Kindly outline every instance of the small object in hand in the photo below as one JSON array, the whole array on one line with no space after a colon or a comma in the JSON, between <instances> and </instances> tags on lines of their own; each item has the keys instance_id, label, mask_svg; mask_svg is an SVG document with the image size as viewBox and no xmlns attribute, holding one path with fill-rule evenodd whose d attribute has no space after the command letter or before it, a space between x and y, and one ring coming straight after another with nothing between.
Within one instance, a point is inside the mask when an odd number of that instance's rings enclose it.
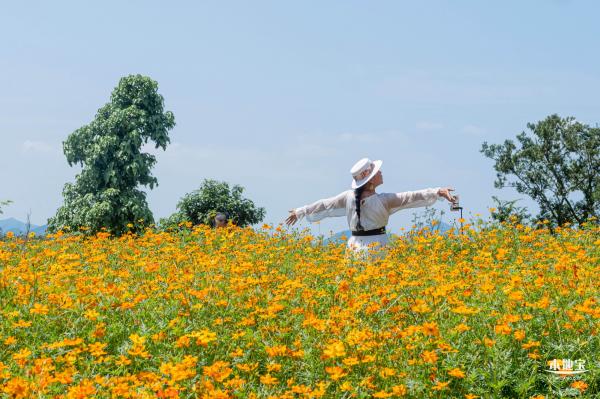
<instances>
[{"instance_id":1,"label":"small object in hand","mask_svg":"<svg viewBox=\"0 0 600 399\"><path fill-rule=\"evenodd\" d=\"M459 196L457 195L454 196L454 201L451 202L450 207L450 211L457 211L461 209L460 205L459 204Z\"/></svg>"}]
</instances>

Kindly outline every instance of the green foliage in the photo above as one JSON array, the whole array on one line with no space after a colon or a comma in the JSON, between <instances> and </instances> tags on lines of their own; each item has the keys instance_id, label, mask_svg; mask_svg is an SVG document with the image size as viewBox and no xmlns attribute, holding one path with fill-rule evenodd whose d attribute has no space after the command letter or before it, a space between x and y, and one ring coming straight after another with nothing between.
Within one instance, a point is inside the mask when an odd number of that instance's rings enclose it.
<instances>
[{"instance_id":1,"label":"green foliage","mask_svg":"<svg viewBox=\"0 0 600 399\"><path fill-rule=\"evenodd\" d=\"M515 205L518 200L519 199L510 201L502 200L495 196L491 196L495 204L494 208L496 208L491 214L492 219L500 223L506 223L527 224L532 216L527 211L527 207L520 207Z\"/></svg>"},{"instance_id":2,"label":"green foliage","mask_svg":"<svg viewBox=\"0 0 600 399\"><path fill-rule=\"evenodd\" d=\"M484 142L481 149L482 153L495 161L494 167L497 173L497 179L494 184L496 188L513 187L520 193L526 194L538 203L541 212L536 216L536 221L548 220L551 227L567 223L580 224L591 218L600 216L600 128L593 128L575 121L573 117L561 118L555 114L540 122L526 124L533 134L533 137L523 132L517 136L518 146L511 140L505 140L504 144L488 144Z\"/></svg>"},{"instance_id":3,"label":"green foliage","mask_svg":"<svg viewBox=\"0 0 600 399\"><path fill-rule=\"evenodd\" d=\"M442 221L445 211L443 210L439 210L435 208L427 206L421 212L412 212L412 226L408 234L410 236L418 236L421 231L426 228L435 230L435 226L439 225Z\"/></svg>"},{"instance_id":4,"label":"green foliage","mask_svg":"<svg viewBox=\"0 0 600 399\"><path fill-rule=\"evenodd\" d=\"M3 214L2 206L3 207L10 204L11 203L13 202L10 200L2 200L4 201L0 201L0 214Z\"/></svg>"},{"instance_id":5,"label":"green foliage","mask_svg":"<svg viewBox=\"0 0 600 399\"><path fill-rule=\"evenodd\" d=\"M184 223L188 222L185 216L182 212L176 212L168 217L159 219L159 223L160 229L165 230L175 229L176 231Z\"/></svg>"},{"instance_id":6,"label":"green foliage","mask_svg":"<svg viewBox=\"0 0 600 399\"><path fill-rule=\"evenodd\" d=\"M238 185L233 185L231 188L228 183L205 178L199 189L187 194L181 199L177 205L178 212L165 219L161 219L160 223L161 227L173 227L183 222L190 222L194 225L203 224L212 224L211 219L219 212L225 213L232 222L241 227L258 223L264 219L265 213L265 209L261 207L256 207L254 203L250 200L242 197L244 188Z\"/></svg>"},{"instance_id":7,"label":"green foliage","mask_svg":"<svg viewBox=\"0 0 600 399\"><path fill-rule=\"evenodd\" d=\"M164 150L169 142L168 131L175 126L174 115L169 111L164 112L164 99L158 92L158 83L147 77L139 75L131 75L121 79L111 95L110 101L99 109L94 120L71 134L63 144L64 153L70 166L79 163L82 167L81 173L77 175L75 183L67 183L63 190L64 204L48 222L48 231L86 229L90 234L104 229L116 235L132 230L139 231L154 221L146 200L146 194L137 187L141 185L153 188L157 183L157 179L151 175L151 169L157 160L153 155L142 152L142 145L150 141Z\"/></svg>"}]
</instances>

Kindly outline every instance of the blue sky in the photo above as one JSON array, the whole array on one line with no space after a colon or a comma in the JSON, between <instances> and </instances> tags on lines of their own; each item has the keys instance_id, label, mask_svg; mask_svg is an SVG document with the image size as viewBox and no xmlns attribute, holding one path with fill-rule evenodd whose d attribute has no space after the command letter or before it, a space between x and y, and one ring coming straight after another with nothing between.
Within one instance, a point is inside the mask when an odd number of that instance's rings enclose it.
<instances>
[{"instance_id":1,"label":"blue sky","mask_svg":"<svg viewBox=\"0 0 600 399\"><path fill-rule=\"evenodd\" d=\"M62 152L62 141L74 130L90 121L123 75L141 73L156 79L167 109L175 113L177 126L171 131L171 146L158 153L154 173L160 185L148 193L148 202L157 219L172 213L179 198L198 187L204 177L244 185L246 195L267 210L267 223L278 223L286 217L288 210L340 192L350 187L350 167L362 156L383 160L384 185L378 191L395 192L438 186L454 186L467 214L488 214L492 194L505 199L523 198L522 203L536 210L535 204L513 191L495 189L493 163L479 152L482 142L499 143L525 130L527 125L555 112L594 125L600 121L600 54L598 50L600 4L592 1L312 1L194 2L106 1L94 4L87 2L4 2L0 16L0 134L4 148L0 160L0 199L14 200L3 216L24 220L30 210L32 223L44 224L61 204L63 183L73 180L78 169L69 167ZM409 226L413 210L405 210L391 217L391 230ZM322 221L321 232L346 229L344 218ZM447 204L439 202L435 207L448 211Z\"/></svg>"}]
</instances>

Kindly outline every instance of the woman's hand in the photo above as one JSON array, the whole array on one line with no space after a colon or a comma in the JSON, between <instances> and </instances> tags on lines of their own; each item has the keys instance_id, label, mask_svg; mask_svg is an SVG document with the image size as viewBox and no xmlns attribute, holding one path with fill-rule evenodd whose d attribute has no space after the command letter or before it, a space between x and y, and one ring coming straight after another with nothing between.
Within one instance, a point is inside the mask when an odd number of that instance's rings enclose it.
<instances>
[{"instance_id":1,"label":"woman's hand","mask_svg":"<svg viewBox=\"0 0 600 399\"><path fill-rule=\"evenodd\" d=\"M448 188L441 188L439 189L437 194L442 197L446 199L450 202L455 202L455 197L450 194L450 191L454 191L454 189L450 187L446 187Z\"/></svg>"},{"instance_id":2,"label":"woman's hand","mask_svg":"<svg viewBox=\"0 0 600 399\"><path fill-rule=\"evenodd\" d=\"M294 210L293 209L289 211L290 213L290 214L285 221L288 226L291 225L295 224L298 219L297 215L296 215Z\"/></svg>"}]
</instances>

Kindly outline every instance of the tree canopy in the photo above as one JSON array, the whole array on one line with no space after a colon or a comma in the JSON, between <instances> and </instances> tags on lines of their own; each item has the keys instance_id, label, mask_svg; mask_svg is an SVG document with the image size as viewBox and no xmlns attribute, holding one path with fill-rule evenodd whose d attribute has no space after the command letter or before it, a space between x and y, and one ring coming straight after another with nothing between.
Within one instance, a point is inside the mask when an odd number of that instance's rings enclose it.
<instances>
[{"instance_id":1,"label":"tree canopy","mask_svg":"<svg viewBox=\"0 0 600 399\"><path fill-rule=\"evenodd\" d=\"M3 207L10 204L11 203L13 202L10 200L1 200L0 203L0 214L4 213L3 212L2 207Z\"/></svg>"},{"instance_id":2,"label":"tree canopy","mask_svg":"<svg viewBox=\"0 0 600 399\"><path fill-rule=\"evenodd\" d=\"M217 212L221 212L227 215L232 222L242 227L258 223L263 220L266 212L264 208L255 206L254 202L242 196L244 188L238 184L231 186L227 183L205 178L199 189L187 194L181 199L177 205L178 211L168 218L160 220L161 226L173 226L183 222L190 222L194 225L201 224L211 224L211 220Z\"/></svg>"},{"instance_id":3,"label":"tree canopy","mask_svg":"<svg viewBox=\"0 0 600 399\"><path fill-rule=\"evenodd\" d=\"M481 153L495 161L494 167L497 173L497 179L494 183L496 188L513 187L519 192L527 195L537 202L540 208L536 221L548 220L552 226L560 226L566 223L580 224L591 218L597 218L600 214L600 128L586 125L576 121L573 117L562 118L555 114L539 122L526 124L532 134L524 131L517 135L518 144L508 139L502 144L482 144Z\"/></svg>"},{"instance_id":4,"label":"tree canopy","mask_svg":"<svg viewBox=\"0 0 600 399\"><path fill-rule=\"evenodd\" d=\"M159 183L150 170L156 162L155 155L142 152L142 145L150 141L164 150L169 142L168 131L175 126L174 115L169 111L164 111L164 99L158 92L158 82L141 75L131 75L122 78L112 93L109 102L99 109L93 121L71 133L63 144L64 153L70 166L80 164L82 168L74 183L66 183L63 190L64 203L47 223L50 232L64 229L77 230L84 228L92 234L104 229L117 235L129 230L139 230L155 221L147 203L145 194L138 186L146 186L151 189Z\"/></svg>"}]
</instances>

